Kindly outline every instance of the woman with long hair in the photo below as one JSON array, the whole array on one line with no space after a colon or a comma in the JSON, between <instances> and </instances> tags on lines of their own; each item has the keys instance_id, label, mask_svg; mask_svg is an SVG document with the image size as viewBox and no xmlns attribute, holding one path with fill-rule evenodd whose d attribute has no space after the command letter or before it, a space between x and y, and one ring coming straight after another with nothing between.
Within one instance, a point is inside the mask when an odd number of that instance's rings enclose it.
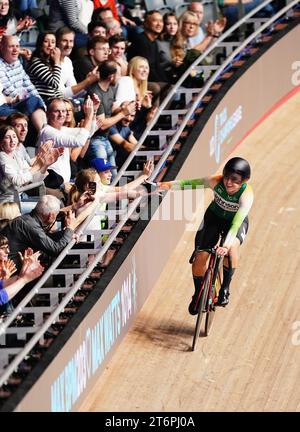
<instances>
[{"instance_id":1,"label":"woman with long hair","mask_svg":"<svg viewBox=\"0 0 300 432\"><path fill-rule=\"evenodd\" d=\"M136 101L136 114L131 126L135 136L138 139L156 111L159 100L160 86L156 83L149 83L148 78L150 69L148 61L146 58L139 56L135 56L129 61L128 68L128 76L124 76L119 79L116 94L116 104L120 105L124 102Z\"/></svg>"},{"instance_id":2,"label":"woman with long hair","mask_svg":"<svg viewBox=\"0 0 300 432\"><path fill-rule=\"evenodd\" d=\"M148 61L145 57L137 56L131 59L128 65L128 76L123 76L119 79L116 94L116 104L120 105L124 102L130 102L136 100L138 109L142 107L147 108L151 108L152 104L152 94L148 87L148 78L150 69Z\"/></svg>"},{"instance_id":3,"label":"woman with long hair","mask_svg":"<svg viewBox=\"0 0 300 432\"><path fill-rule=\"evenodd\" d=\"M11 0L0 0L0 39L4 35L14 35L21 32L22 30L26 30L36 23L31 17L27 16L20 18L20 16L15 9Z\"/></svg>"},{"instance_id":4,"label":"woman with long hair","mask_svg":"<svg viewBox=\"0 0 300 432\"><path fill-rule=\"evenodd\" d=\"M46 102L50 99L63 96L60 90L61 72L61 54L60 50L56 45L56 38L54 33L47 31L40 33L37 39L36 48L27 67L27 72L32 82L45 102Z\"/></svg>"},{"instance_id":5,"label":"woman with long hair","mask_svg":"<svg viewBox=\"0 0 300 432\"><path fill-rule=\"evenodd\" d=\"M176 35L171 42L170 49L172 68L172 82L176 82L189 67L202 53L214 39L213 30L214 23L210 22L207 26L207 35L200 43L193 45L191 41L196 35L199 29L199 20L196 14L190 11L186 11L179 17L179 27ZM194 75L190 75L184 82L184 86L191 87L201 87L203 83L203 77Z\"/></svg>"},{"instance_id":6,"label":"woman with long hair","mask_svg":"<svg viewBox=\"0 0 300 432\"><path fill-rule=\"evenodd\" d=\"M17 203L13 202L1 202L0 205L0 233L10 220L12 220L21 215L19 207Z\"/></svg>"},{"instance_id":7,"label":"woman with long hair","mask_svg":"<svg viewBox=\"0 0 300 432\"><path fill-rule=\"evenodd\" d=\"M171 42L176 36L178 29L179 25L179 21L177 17L174 12L170 12L163 15L164 26L163 30L160 36L156 41L159 50L160 62L161 66L168 72L171 68L172 61L171 52Z\"/></svg>"},{"instance_id":8,"label":"woman with long hair","mask_svg":"<svg viewBox=\"0 0 300 432\"><path fill-rule=\"evenodd\" d=\"M31 165L16 151L18 146L18 138L14 128L11 126L1 126L0 129L0 201L14 201L14 197L15 189L19 187L34 182L42 181L46 177L48 166L52 164L59 155L56 148L56 152L51 154L41 154L36 157L32 165Z\"/></svg>"},{"instance_id":9,"label":"woman with long hair","mask_svg":"<svg viewBox=\"0 0 300 432\"><path fill-rule=\"evenodd\" d=\"M89 144L89 139L83 147L75 147L69 149L70 153L71 174L71 178L74 179L79 171L84 165L82 160L88 148ZM65 103L66 107L66 119L64 125L66 127L73 128L80 127L80 124L76 125L75 114L75 107L71 99L62 99Z\"/></svg>"}]
</instances>

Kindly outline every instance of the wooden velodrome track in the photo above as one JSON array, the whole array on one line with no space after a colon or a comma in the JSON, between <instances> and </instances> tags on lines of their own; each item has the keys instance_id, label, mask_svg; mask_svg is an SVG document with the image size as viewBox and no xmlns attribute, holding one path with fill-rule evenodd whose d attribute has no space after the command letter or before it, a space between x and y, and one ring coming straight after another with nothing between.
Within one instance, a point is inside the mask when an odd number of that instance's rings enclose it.
<instances>
[{"instance_id":1,"label":"wooden velodrome track","mask_svg":"<svg viewBox=\"0 0 300 432\"><path fill-rule=\"evenodd\" d=\"M218 308L210 337L200 339L195 353L190 351L195 320L186 310L193 291L188 259L193 247L194 232L186 232L177 247L131 329L102 375L82 405L79 411L172 411L300 411L300 186L300 91L256 128L232 154L247 158L251 163L253 174L251 181L255 195L255 202L250 215L250 230L242 251L240 265L232 284L230 304L227 308ZM197 228L203 214L198 213L193 227ZM208 191L206 198L208 204L212 195Z\"/></svg>"}]
</instances>

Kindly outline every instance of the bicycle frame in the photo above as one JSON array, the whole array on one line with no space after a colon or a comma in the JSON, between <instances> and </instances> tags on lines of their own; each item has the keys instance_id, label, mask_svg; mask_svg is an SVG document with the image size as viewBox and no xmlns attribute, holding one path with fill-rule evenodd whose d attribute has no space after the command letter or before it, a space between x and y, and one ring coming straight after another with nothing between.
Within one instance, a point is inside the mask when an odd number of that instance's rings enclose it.
<instances>
[{"instance_id":1,"label":"bicycle frame","mask_svg":"<svg viewBox=\"0 0 300 432\"><path fill-rule=\"evenodd\" d=\"M196 345L196 341L198 336L200 337L200 327L203 314L206 313L205 330L205 335L206 337L209 333L213 319L213 315L215 311L215 301L214 301L216 297L215 292L216 282L219 273L220 267L223 257L217 255L216 251L218 246L222 246L224 242L225 238L224 233L221 233L219 240L217 244L214 248L204 249L197 250L196 253L205 252L210 254L209 262L198 297L195 308L199 308L193 341L192 350L194 350ZM219 278L219 282L221 282L221 275Z\"/></svg>"}]
</instances>

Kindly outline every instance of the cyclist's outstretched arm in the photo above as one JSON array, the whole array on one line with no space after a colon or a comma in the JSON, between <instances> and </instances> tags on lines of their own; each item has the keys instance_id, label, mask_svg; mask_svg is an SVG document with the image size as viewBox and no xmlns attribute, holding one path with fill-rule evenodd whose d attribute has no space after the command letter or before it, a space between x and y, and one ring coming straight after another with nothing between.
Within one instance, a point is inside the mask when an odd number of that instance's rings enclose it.
<instances>
[{"instance_id":1,"label":"cyclist's outstretched arm","mask_svg":"<svg viewBox=\"0 0 300 432\"><path fill-rule=\"evenodd\" d=\"M232 223L225 240L223 247L225 247L228 249L231 247L236 237L238 231L241 225L245 218L248 214L252 206L254 197L253 192L251 185L247 184L246 188L240 197L239 208L232 221Z\"/></svg>"},{"instance_id":2,"label":"cyclist's outstretched arm","mask_svg":"<svg viewBox=\"0 0 300 432\"><path fill-rule=\"evenodd\" d=\"M174 190L195 189L201 187L213 189L217 183L221 180L222 176L220 175L214 175L216 176L212 176L195 179L189 179L177 180L165 182L159 182L157 183L158 187L162 190Z\"/></svg>"}]
</instances>

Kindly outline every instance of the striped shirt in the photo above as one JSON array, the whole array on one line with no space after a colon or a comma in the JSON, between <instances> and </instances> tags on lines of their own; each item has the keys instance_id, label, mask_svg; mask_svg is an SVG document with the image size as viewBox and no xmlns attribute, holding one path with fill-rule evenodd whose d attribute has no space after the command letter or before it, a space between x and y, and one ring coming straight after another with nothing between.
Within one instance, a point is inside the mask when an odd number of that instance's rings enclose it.
<instances>
[{"instance_id":1,"label":"striped shirt","mask_svg":"<svg viewBox=\"0 0 300 432\"><path fill-rule=\"evenodd\" d=\"M41 97L46 101L54 97L62 97L63 95L60 89L61 73L61 65L54 65L53 70L38 57L34 57L29 63L27 67L27 71L30 78L32 82L38 91Z\"/></svg>"},{"instance_id":2,"label":"striped shirt","mask_svg":"<svg viewBox=\"0 0 300 432\"><path fill-rule=\"evenodd\" d=\"M81 22L79 17L82 5L80 0L52 0L50 7L49 18L49 30L54 31L61 27L66 25L76 32L87 33L87 27Z\"/></svg>"},{"instance_id":3,"label":"striped shirt","mask_svg":"<svg viewBox=\"0 0 300 432\"><path fill-rule=\"evenodd\" d=\"M40 97L38 92L30 80L23 67L19 60L12 63L5 63L4 59L0 58L0 81L3 87L3 95L8 96L15 97L19 95L21 100L27 99L30 96L35 96Z\"/></svg>"}]
</instances>

